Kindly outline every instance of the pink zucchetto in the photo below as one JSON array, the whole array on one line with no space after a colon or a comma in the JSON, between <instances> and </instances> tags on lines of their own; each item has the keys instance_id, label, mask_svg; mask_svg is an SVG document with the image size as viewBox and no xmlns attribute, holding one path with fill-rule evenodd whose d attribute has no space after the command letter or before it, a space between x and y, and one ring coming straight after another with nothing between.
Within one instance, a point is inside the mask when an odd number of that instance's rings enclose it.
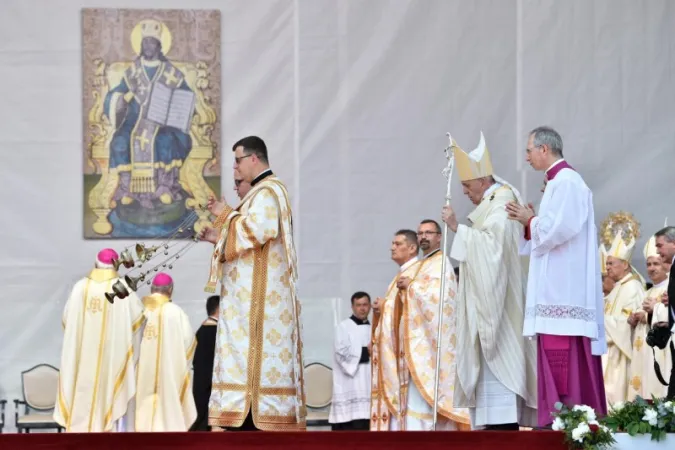
<instances>
[{"instance_id":1,"label":"pink zucchetto","mask_svg":"<svg viewBox=\"0 0 675 450\"><path fill-rule=\"evenodd\" d=\"M173 279L167 274L163 272L160 272L155 276L153 280L152 285L157 286L168 286L173 284Z\"/></svg>"},{"instance_id":2,"label":"pink zucchetto","mask_svg":"<svg viewBox=\"0 0 675 450\"><path fill-rule=\"evenodd\" d=\"M107 248L100 251L97 256L97 262L99 266L108 266L112 267L113 261L119 258L118 253L114 250L110 248Z\"/></svg>"}]
</instances>

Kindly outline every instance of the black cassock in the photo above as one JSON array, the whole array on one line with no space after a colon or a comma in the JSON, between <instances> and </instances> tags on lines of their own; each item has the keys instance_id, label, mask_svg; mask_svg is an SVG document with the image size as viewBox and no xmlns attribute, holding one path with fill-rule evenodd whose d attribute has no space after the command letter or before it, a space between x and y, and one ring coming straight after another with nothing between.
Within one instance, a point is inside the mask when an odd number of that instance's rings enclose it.
<instances>
[{"instance_id":1,"label":"black cassock","mask_svg":"<svg viewBox=\"0 0 675 450\"><path fill-rule=\"evenodd\" d=\"M217 327L215 321L210 317L198 330L196 334L197 344L193 361L194 374L193 379L193 394L197 411L197 418L189 431L210 431L211 427L208 424L208 405L211 392L216 338Z\"/></svg>"}]
</instances>

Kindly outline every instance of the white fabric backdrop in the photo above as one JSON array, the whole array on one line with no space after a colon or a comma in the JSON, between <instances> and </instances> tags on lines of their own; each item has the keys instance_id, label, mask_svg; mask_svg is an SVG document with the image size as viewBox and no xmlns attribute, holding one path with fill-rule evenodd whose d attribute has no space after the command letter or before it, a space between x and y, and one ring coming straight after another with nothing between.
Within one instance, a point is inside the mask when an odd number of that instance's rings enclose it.
<instances>
[{"instance_id":1,"label":"white fabric backdrop","mask_svg":"<svg viewBox=\"0 0 675 450\"><path fill-rule=\"evenodd\" d=\"M674 161L675 118L674 43L675 4L667 0L520 0L254 0L240 1L204 0L88 1L4 0L0 17L0 142L2 146L0 240L0 399L20 397L20 372L43 361L58 366L61 341L60 316L71 285L91 268L96 252L107 244L119 249L130 243L82 240L82 132L80 7L215 8L222 10L223 155L224 190L233 203L230 145L239 137L257 133L268 142L273 169L287 182L293 199L299 254L307 362L317 360L330 364L333 322L348 315L349 296L357 289L380 295L397 269L389 258L389 241L398 228L414 228L422 218L438 218L444 195L443 157L446 130L467 150L474 148L483 129L498 174L516 184L527 198L538 203L542 176L523 164L527 130L548 123L562 132L567 160L582 173L594 191L597 222L609 212L623 209L633 212L642 223L644 236L657 230L668 213L675 221L675 210L660 190L667 190ZM175 301L190 313L195 329L203 318L209 247L202 243L174 268L176 284ZM470 210L455 180L454 202L461 218ZM642 269L642 238L634 262Z\"/></svg>"}]
</instances>

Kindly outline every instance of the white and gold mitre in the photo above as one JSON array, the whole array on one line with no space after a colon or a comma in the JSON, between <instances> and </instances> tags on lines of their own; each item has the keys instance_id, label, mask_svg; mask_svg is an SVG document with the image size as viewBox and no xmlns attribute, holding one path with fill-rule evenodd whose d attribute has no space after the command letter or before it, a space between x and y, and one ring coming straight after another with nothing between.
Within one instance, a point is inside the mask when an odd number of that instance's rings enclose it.
<instances>
[{"instance_id":1,"label":"white and gold mitre","mask_svg":"<svg viewBox=\"0 0 675 450\"><path fill-rule=\"evenodd\" d=\"M611 256L615 258L630 262L635 246L637 238L639 238L639 224L630 213L620 212L610 214L603 222L601 226L601 241L607 252L607 256Z\"/></svg>"},{"instance_id":2,"label":"white and gold mitre","mask_svg":"<svg viewBox=\"0 0 675 450\"><path fill-rule=\"evenodd\" d=\"M601 274L605 275L607 273L606 266L607 252L603 244L599 244L599 252L600 264Z\"/></svg>"},{"instance_id":3,"label":"white and gold mitre","mask_svg":"<svg viewBox=\"0 0 675 450\"><path fill-rule=\"evenodd\" d=\"M643 253L645 260L646 260L650 257L658 257L660 256L657 251L655 240L655 237L652 235L647 242L644 248Z\"/></svg>"},{"instance_id":4,"label":"white and gold mitre","mask_svg":"<svg viewBox=\"0 0 675 450\"><path fill-rule=\"evenodd\" d=\"M655 238L653 234L648 240L644 248L643 253L645 261L650 257L661 257L657 251ZM664 227L668 226L667 225L667 217L664 223Z\"/></svg>"},{"instance_id":5,"label":"white and gold mitre","mask_svg":"<svg viewBox=\"0 0 675 450\"><path fill-rule=\"evenodd\" d=\"M458 146L454 145L455 164L461 181L467 181L494 175L488 148L486 146L483 134L481 131L479 146L468 154Z\"/></svg>"},{"instance_id":6,"label":"white and gold mitre","mask_svg":"<svg viewBox=\"0 0 675 450\"><path fill-rule=\"evenodd\" d=\"M147 19L140 22L139 24L141 32L141 37L151 37L155 38L161 42L163 28L161 22L153 19Z\"/></svg>"}]
</instances>

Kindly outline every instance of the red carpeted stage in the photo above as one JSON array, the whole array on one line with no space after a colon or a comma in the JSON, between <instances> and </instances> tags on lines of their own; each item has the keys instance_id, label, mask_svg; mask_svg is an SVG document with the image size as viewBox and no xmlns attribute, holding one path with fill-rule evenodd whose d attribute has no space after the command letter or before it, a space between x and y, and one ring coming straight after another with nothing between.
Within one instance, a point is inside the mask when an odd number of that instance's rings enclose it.
<instances>
[{"instance_id":1,"label":"red carpeted stage","mask_svg":"<svg viewBox=\"0 0 675 450\"><path fill-rule=\"evenodd\" d=\"M159 450L174 449L257 448L330 449L361 448L375 449L380 448L389 450L418 448L423 449L468 449L477 450L481 449L520 450L532 449L567 450L562 433L549 431L493 432L475 432L324 432L255 433L235 432L211 433L128 433L72 434L0 434L0 450L37 450L56 449L79 450L119 450L125 447L135 450L148 449Z\"/></svg>"}]
</instances>

